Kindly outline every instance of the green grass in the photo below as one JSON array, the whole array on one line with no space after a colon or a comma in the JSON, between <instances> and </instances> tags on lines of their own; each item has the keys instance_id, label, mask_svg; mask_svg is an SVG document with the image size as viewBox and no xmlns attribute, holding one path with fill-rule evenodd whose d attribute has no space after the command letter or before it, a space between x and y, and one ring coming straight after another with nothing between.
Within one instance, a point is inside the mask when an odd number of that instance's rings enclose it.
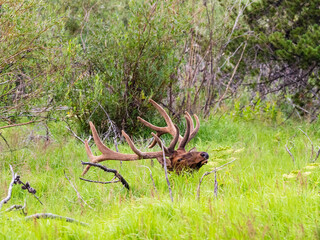
<instances>
[{"instance_id":1,"label":"green grass","mask_svg":"<svg viewBox=\"0 0 320 240\"><path fill-rule=\"evenodd\" d=\"M78 179L82 171L80 160L87 160L84 146L66 133L63 126L56 124L49 126L53 136L51 143L46 145L42 140L23 143L30 132L30 126L2 131L12 148L19 148L28 145L20 150L9 152L1 139L0 173L0 199L5 198L11 178L9 164L19 173L22 181L30 181L44 205L40 205L34 197L22 190L19 186L15 186L10 202L3 206L2 211L14 204L22 204L26 198L28 215L44 212L52 213L73 218L88 223L88 227L66 222L61 220L46 220L26 221L20 211L2 212L0 216L0 239L315 239L320 238L319 207L320 167L316 165L313 169L304 168L310 164L311 144L299 128L308 133L313 142L315 148L320 145L320 133L319 122L312 125L298 122L289 122L277 127L269 125L261 121L249 121L235 120L229 116L215 117L207 121L202 121L202 126L197 138L188 147L196 146L198 150L207 150L210 156L210 164L202 168L199 172L178 176L173 173L169 176L173 192L174 203L171 202L163 171L157 161L152 169L149 160L121 164L115 161L104 162L108 167L118 169L130 184L131 190L127 191L121 184L103 185L85 182ZM214 198L214 174L205 177L201 186L200 200L197 199L197 185L203 173L227 162L234 158L238 159L218 173L218 197ZM85 178L104 181L112 179L112 174L108 175L100 170L91 168ZM93 210L79 201L75 192L64 176L64 170ZM285 149L285 144L290 140L295 143L291 151L295 158L295 165ZM155 192L147 169L140 165L145 165L151 167L157 190ZM125 145L120 145L120 151L130 153L129 148ZM291 174L294 178L285 178L283 174ZM99 154L94 146L93 151Z\"/></svg>"}]
</instances>

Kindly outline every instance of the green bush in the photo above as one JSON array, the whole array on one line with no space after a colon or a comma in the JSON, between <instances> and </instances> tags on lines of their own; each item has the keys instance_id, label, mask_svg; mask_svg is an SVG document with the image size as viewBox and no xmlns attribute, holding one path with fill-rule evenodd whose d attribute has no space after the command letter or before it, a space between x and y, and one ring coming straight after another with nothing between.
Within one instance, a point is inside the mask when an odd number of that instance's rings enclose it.
<instances>
[{"instance_id":1,"label":"green bush","mask_svg":"<svg viewBox=\"0 0 320 240\"><path fill-rule=\"evenodd\" d=\"M269 94L276 94L280 103L292 106L294 112L296 110L302 114L306 114L314 118L319 114L318 110L320 106L319 96L320 84L319 78L320 48L320 31L319 20L320 16L319 3L317 0L305 1L296 0L292 1L277 1L264 0L254 2L244 13L244 23L242 29L236 31L236 41L231 44L229 49L232 53L236 47L244 41L248 41L248 48L244 56L244 60L241 64L242 76L246 76L248 85L255 91L259 92L260 96L264 97Z\"/></svg>"},{"instance_id":2,"label":"green bush","mask_svg":"<svg viewBox=\"0 0 320 240\"><path fill-rule=\"evenodd\" d=\"M57 54L53 53L57 45L57 41L55 37L55 31L59 30L59 19L51 12L47 11L44 18L45 3L41 1L26 0L28 1L17 0L2 3L0 12L0 104L0 120L6 124L11 124L26 117L34 119L39 117L36 110L31 108L40 107L50 107L50 101L54 84L54 80L51 76L55 72L57 64L53 60Z\"/></svg>"},{"instance_id":3,"label":"green bush","mask_svg":"<svg viewBox=\"0 0 320 240\"><path fill-rule=\"evenodd\" d=\"M106 130L108 123L105 110L119 128L125 128L129 133L138 132L141 127L137 127L136 117L140 115L148 119L156 112L147 105L148 98L153 98L157 103L167 97L168 88L173 92L177 91L174 85L176 81L174 77L181 61L180 57L192 17L184 13L188 6L172 0L163 2L135 1L121 2L117 5L113 2L107 5L97 0L87 22L78 23L75 19L68 18L66 28L73 32L80 32L73 48L78 48L87 70L71 83L67 83L66 87L70 86L68 93L68 101L72 108L71 116L76 116L81 130L88 130L88 120L93 121L99 129ZM80 30L70 29L72 25L85 26Z\"/></svg>"}]
</instances>

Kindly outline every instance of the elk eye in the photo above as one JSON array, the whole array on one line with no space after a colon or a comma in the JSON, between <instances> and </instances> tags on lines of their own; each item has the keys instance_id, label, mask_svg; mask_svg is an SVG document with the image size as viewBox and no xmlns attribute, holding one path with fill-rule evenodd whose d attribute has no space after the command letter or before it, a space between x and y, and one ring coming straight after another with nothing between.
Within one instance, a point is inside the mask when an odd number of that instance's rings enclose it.
<instances>
[{"instance_id":1,"label":"elk eye","mask_svg":"<svg viewBox=\"0 0 320 240\"><path fill-rule=\"evenodd\" d=\"M176 161L180 162L184 159L181 158Z\"/></svg>"}]
</instances>

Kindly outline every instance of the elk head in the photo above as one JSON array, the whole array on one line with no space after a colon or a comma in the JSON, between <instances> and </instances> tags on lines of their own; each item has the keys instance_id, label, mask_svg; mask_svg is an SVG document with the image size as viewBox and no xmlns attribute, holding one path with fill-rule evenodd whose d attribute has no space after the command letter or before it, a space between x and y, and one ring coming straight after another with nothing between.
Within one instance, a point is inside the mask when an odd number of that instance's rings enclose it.
<instances>
[{"instance_id":1,"label":"elk head","mask_svg":"<svg viewBox=\"0 0 320 240\"><path fill-rule=\"evenodd\" d=\"M194 115L196 122L195 128L192 118L188 112L185 112L185 117L187 125L185 133L183 137L180 135L178 127L174 125L171 119L166 112L161 106L151 99L149 101L159 112L164 118L168 126L162 127L155 126L139 117L138 120L146 126L156 131L156 133L152 133L154 139L149 148L153 147L158 143L163 151L151 152L142 152L136 148L129 136L122 130L122 133L134 154L124 154L115 152L104 145L101 140L92 122L89 123L93 136L95 142L102 155L96 156L93 155L86 139L85 142L85 146L87 154L91 162L96 163L108 160L133 161L143 159L157 159L159 163L163 166L165 161L169 171L174 171L178 173L185 170L197 170L199 169L208 162L209 155L205 152L198 152L194 150L186 151L185 148L186 144L196 135L200 127L198 116ZM173 138L169 146L165 147L159 136L169 133ZM88 164L81 175L84 175L89 170L90 166ZM177 150L174 148L178 144Z\"/></svg>"}]
</instances>

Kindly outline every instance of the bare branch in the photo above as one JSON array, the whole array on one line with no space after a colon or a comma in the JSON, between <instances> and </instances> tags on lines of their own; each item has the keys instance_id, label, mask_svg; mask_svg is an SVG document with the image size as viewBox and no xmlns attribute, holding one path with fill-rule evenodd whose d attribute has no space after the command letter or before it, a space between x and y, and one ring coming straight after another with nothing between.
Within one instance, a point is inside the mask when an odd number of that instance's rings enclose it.
<instances>
[{"instance_id":1,"label":"bare branch","mask_svg":"<svg viewBox=\"0 0 320 240\"><path fill-rule=\"evenodd\" d=\"M288 152L292 159L294 164L295 164L295 160L293 154L290 152L291 148L290 149L287 147L287 143L285 146L287 152Z\"/></svg>"},{"instance_id":2,"label":"bare branch","mask_svg":"<svg viewBox=\"0 0 320 240\"><path fill-rule=\"evenodd\" d=\"M233 160L227 163L220 166L221 167L216 168L213 170L209 172L205 172L200 179L199 182L197 190L197 198L200 199L200 187L204 177L214 172L215 174L215 184L214 193L216 197L217 195L218 187L216 179L216 172L221 170L226 166L230 164L236 160L238 159L233 159Z\"/></svg>"},{"instance_id":3,"label":"bare branch","mask_svg":"<svg viewBox=\"0 0 320 240\"><path fill-rule=\"evenodd\" d=\"M64 174L66 178L69 182L74 190L76 191L78 199L82 200L89 208L94 209L88 204L87 203L82 197L71 181L66 174L65 170L64 169Z\"/></svg>"},{"instance_id":4,"label":"bare branch","mask_svg":"<svg viewBox=\"0 0 320 240\"><path fill-rule=\"evenodd\" d=\"M219 106L221 102L224 98L229 89L234 77L240 63L243 57L243 55L247 46L247 42L245 42L245 46L244 44L241 54L241 55L235 67L231 77L228 83L225 91L221 96L217 102L214 112L216 112L216 111Z\"/></svg>"},{"instance_id":5,"label":"bare branch","mask_svg":"<svg viewBox=\"0 0 320 240\"><path fill-rule=\"evenodd\" d=\"M0 131L0 135L1 137L5 142L11 152L12 152L12 150L6 139L2 134Z\"/></svg>"},{"instance_id":6,"label":"bare branch","mask_svg":"<svg viewBox=\"0 0 320 240\"><path fill-rule=\"evenodd\" d=\"M24 210L26 206L26 201L25 199L23 207L22 205L13 205L9 208L4 211L9 212L13 210L22 210L22 211L26 216L26 213L24 213Z\"/></svg>"},{"instance_id":7,"label":"bare branch","mask_svg":"<svg viewBox=\"0 0 320 240\"><path fill-rule=\"evenodd\" d=\"M65 126L73 135L73 136L84 144L85 143L84 140L82 140L79 136L78 137L76 133L67 126Z\"/></svg>"},{"instance_id":8,"label":"bare branch","mask_svg":"<svg viewBox=\"0 0 320 240\"><path fill-rule=\"evenodd\" d=\"M161 142L161 146L163 154L163 164L165 172L165 175L169 191L171 200L173 202L172 190L170 184L170 180L169 182L168 176L167 165L165 156L164 145L161 139L159 138Z\"/></svg>"},{"instance_id":9,"label":"bare branch","mask_svg":"<svg viewBox=\"0 0 320 240\"><path fill-rule=\"evenodd\" d=\"M119 180L113 181L109 181L105 182L92 180L86 179L80 177L81 180L94 183L107 184L116 183L121 181Z\"/></svg>"},{"instance_id":10,"label":"bare branch","mask_svg":"<svg viewBox=\"0 0 320 240\"><path fill-rule=\"evenodd\" d=\"M215 180L214 185L214 194L217 199L218 193L218 188L217 175L217 171L214 171L214 176Z\"/></svg>"},{"instance_id":11,"label":"bare branch","mask_svg":"<svg viewBox=\"0 0 320 240\"><path fill-rule=\"evenodd\" d=\"M310 155L311 161L313 161L314 147L313 143L306 132L305 133L302 129L298 128L308 139L310 141L312 149L311 150L311 157Z\"/></svg>"},{"instance_id":12,"label":"bare branch","mask_svg":"<svg viewBox=\"0 0 320 240\"><path fill-rule=\"evenodd\" d=\"M110 172L114 173L115 177L117 177L124 186L129 190L130 190L130 188L128 182L119 174L117 170L113 169L110 169L104 166L97 163L86 162L82 162L81 161L82 165L86 165L93 166L97 167L105 171L106 172ZM79 178L82 180L85 180L83 179Z\"/></svg>"},{"instance_id":13,"label":"bare branch","mask_svg":"<svg viewBox=\"0 0 320 240\"><path fill-rule=\"evenodd\" d=\"M55 219L66 220L67 222L76 223L84 226L88 226L88 224L83 222L81 222L72 218L61 216L50 213L38 213L36 214L35 214L25 217L25 220L42 219Z\"/></svg>"},{"instance_id":14,"label":"bare branch","mask_svg":"<svg viewBox=\"0 0 320 240\"><path fill-rule=\"evenodd\" d=\"M18 175L16 175L15 179L14 184L21 184L22 186L21 188L24 190L28 190L29 193L33 194L34 197L38 200L41 205L43 205L43 204L40 200L36 195L36 190L30 186L29 182L24 183L20 180L20 176Z\"/></svg>"},{"instance_id":15,"label":"bare branch","mask_svg":"<svg viewBox=\"0 0 320 240\"><path fill-rule=\"evenodd\" d=\"M320 152L320 146L317 153L317 154L314 160L312 161L314 162L318 159Z\"/></svg>"},{"instance_id":16,"label":"bare branch","mask_svg":"<svg viewBox=\"0 0 320 240\"><path fill-rule=\"evenodd\" d=\"M152 181L154 189L157 195L159 196L156 188L155 183L153 178L151 169L149 167L142 165L139 167L144 167L148 169L150 173L150 177Z\"/></svg>"},{"instance_id":17,"label":"bare branch","mask_svg":"<svg viewBox=\"0 0 320 240\"><path fill-rule=\"evenodd\" d=\"M9 185L8 193L7 197L3 199L0 203L0 211L3 205L4 204L5 204L11 199L12 191L13 186L15 181L16 175L14 172L14 171L11 165L9 165L10 167L11 172L12 176L12 179Z\"/></svg>"},{"instance_id":18,"label":"bare branch","mask_svg":"<svg viewBox=\"0 0 320 240\"><path fill-rule=\"evenodd\" d=\"M0 85L3 85L9 82L9 79L8 81L2 82L1 81Z\"/></svg>"},{"instance_id":19,"label":"bare branch","mask_svg":"<svg viewBox=\"0 0 320 240\"><path fill-rule=\"evenodd\" d=\"M0 127L0 131L2 129L8 128L21 126L31 124L36 122L40 122L44 120L31 120L33 121L25 122L26 123L13 124L5 126Z\"/></svg>"}]
</instances>

